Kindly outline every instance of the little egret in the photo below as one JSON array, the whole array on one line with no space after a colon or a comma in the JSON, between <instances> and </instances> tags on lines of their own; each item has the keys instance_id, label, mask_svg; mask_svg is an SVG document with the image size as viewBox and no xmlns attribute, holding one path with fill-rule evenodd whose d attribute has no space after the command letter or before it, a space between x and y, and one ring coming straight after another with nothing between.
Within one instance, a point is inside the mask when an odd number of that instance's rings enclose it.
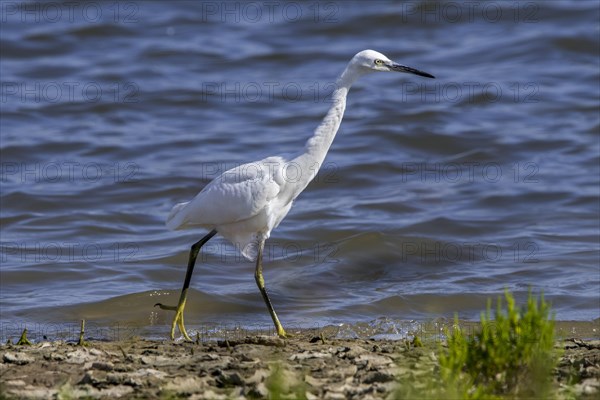
<instances>
[{"instance_id":1,"label":"little egret","mask_svg":"<svg viewBox=\"0 0 600 400\"><path fill-rule=\"evenodd\" d=\"M346 97L351 86L360 76L372 72L403 72L433 78L430 74L394 62L381 53L371 50L364 50L354 56L336 82L331 108L306 144L303 153L292 159L287 159L277 156L232 168L213 180L190 201L177 204L173 207L166 221L167 228L175 230L197 227L209 229L209 233L191 247L185 279L177 307L160 304L155 304L162 309L175 311L170 336L174 339L176 325L186 340L191 340L185 329L183 314L186 302L187 293L197 256L202 246L218 233L240 249L243 256L251 261L256 260L255 279L279 336L285 337L286 333L275 312L266 290L262 270L262 258L265 241L288 213L294 200L314 178L323 162L341 123L346 105ZM288 168L293 168L290 174L286 173ZM291 175L295 179L285 179Z\"/></svg>"}]
</instances>

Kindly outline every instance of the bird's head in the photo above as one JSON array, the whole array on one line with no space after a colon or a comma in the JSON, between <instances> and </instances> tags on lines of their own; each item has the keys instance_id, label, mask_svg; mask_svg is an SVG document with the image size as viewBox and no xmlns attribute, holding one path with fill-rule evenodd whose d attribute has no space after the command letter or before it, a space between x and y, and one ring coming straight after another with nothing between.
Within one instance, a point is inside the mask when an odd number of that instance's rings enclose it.
<instances>
[{"instance_id":1,"label":"bird's head","mask_svg":"<svg viewBox=\"0 0 600 400\"><path fill-rule=\"evenodd\" d=\"M351 65L360 68L364 72L372 72L376 71L387 72L399 72L410 73L429 78L435 78L434 76L428 73L394 62L384 55L383 54L373 50L363 50L355 55L351 61Z\"/></svg>"}]
</instances>

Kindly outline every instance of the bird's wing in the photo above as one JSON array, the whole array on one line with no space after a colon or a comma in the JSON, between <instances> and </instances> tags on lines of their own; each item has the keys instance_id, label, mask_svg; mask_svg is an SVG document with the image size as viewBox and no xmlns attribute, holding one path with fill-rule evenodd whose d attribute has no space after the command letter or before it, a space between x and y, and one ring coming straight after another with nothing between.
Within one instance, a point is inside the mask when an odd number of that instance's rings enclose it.
<instances>
[{"instance_id":1,"label":"bird's wing","mask_svg":"<svg viewBox=\"0 0 600 400\"><path fill-rule=\"evenodd\" d=\"M238 166L227 171L212 181L188 203L182 203L175 206L171 212L167 221L167 226L172 229L183 228L196 225L203 226L211 225L215 226L232 223L250 218L256 215L268 205L279 193L284 183L281 172L284 167L286 160L280 157L270 157L263 160Z\"/></svg>"}]
</instances>

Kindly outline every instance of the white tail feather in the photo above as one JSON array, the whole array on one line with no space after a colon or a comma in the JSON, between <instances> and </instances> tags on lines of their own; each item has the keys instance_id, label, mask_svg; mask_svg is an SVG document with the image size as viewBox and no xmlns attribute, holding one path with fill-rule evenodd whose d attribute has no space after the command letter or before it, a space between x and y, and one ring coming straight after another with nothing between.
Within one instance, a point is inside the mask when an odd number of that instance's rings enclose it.
<instances>
[{"instance_id":1,"label":"white tail feather","mask_svg":"<svg viewBox=\"0 0 600 400\"><path fill-rule=\"evenodd\" d=\"M172 230L176 230L183 227L186 223L185 217L185 213L180 212L190 202L185 202L183 203L179 203L174 206L170 212L167 218L166 223L167 228Z\"/></svg>"}]
</instances>

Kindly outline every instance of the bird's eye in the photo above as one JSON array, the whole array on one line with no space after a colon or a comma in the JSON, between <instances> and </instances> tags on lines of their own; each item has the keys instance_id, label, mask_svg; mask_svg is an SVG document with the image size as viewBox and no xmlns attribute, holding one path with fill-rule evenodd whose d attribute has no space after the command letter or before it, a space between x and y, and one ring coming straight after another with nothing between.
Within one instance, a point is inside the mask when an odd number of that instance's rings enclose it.
<instances>
[{"instance_id":1,"label":"bird's eye","mask_svg":"<svg viewBox=\"0 0 600 400\"><path fill-rule=\"evenodd\" d=\"M384 64L384 62L382 60L378 59L377 58L374 62L375 64L379 66Z\"/></svg>"}]
</instances>

